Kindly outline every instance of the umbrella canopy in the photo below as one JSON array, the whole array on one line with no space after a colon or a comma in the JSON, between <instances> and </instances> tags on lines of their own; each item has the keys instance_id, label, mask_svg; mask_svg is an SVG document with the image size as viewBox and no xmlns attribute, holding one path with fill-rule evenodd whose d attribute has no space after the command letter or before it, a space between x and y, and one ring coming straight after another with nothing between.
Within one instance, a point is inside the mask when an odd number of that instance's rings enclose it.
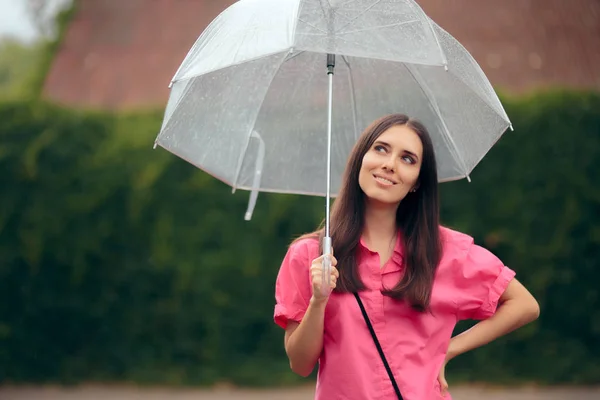
<instances>
[{"instance_id":1,"label":"umbrella canopy","mask_svg":"<svg viewBox=\"0 0 600 400\"><path fill-rule=\"evenodd\" d=\"M221 13L202 34L188 54L174 77L162 128L156 140L157 144L233 187L247 190L318 195L326 195L327 123L331 116L331 195L337 194L348 155L359 134L369 123L385 114L401 112L421 120L429 130L435 147L440 182L466 177L511 124L496 94L479 66L461 44L427 17L413 0L240 0ZM337 54L332 109L328 114L327 54Z\"/></svg>"}]
</instances>

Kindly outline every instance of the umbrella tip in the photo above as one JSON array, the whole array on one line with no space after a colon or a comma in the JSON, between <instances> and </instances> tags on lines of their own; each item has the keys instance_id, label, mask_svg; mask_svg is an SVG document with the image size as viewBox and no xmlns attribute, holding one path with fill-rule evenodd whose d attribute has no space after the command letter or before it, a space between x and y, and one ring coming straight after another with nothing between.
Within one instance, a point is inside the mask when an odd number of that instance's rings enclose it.
<instances>
[{"instance_id":1,"label":"umbrella tip","mask_svg":"<svg viewBox=\"0 0 600 400\"><path fill-rule=\"evenodd\" d=\"M471 179L469 175L466 176L468 182L471 183Z\"/></svg>"},{"instance_id":2,"label":"umbrella tip","mask_svg":"<svg viewBox=\"0 0 600 400\"><path fill-rule=\"evenodd\" d=\"M448 71L449 69L447 63L444 63L444 67L445 71Z\"/></svg>"},{"instance_id":3,"label":"umbrella tip","mask_svg":"<svg viewBox=\"0 0 600 400\"><path fill-rule=\"evenodd\" d=\"M157 143L155 140L153 147L153 149L156 149L157 145Z\"/></svg>"},{"instance_id":4,"label":"umbrella tip","mask_svg":"<svg viewBox=\"0 0 600 400\"><path fill-rule=\"evenodd\" d=\"M173 81L171 81L168 86L169 89L171 89L173 85Z\"/></svg>"},{"instance_id":5,"label":"umbrella tip","mask_svg":"<svg viewBox=\"0 0 600 400\"><path fill-rule=\"evenodd\" d=\"M509 125L510 130L513 131L514 131L514 129L512 123Z\"/></svg>"},{"instance_id":6,"label":"umbrella tip","mask_svg":"<svg viewBox=\"0 0 600 400\"><path fill-rule=\"evenodd\" d=\"M250 212L246 212L245 215L244 219L247 221L250 221L252 216L252 213Z\"/></svg>"}]
</instances>

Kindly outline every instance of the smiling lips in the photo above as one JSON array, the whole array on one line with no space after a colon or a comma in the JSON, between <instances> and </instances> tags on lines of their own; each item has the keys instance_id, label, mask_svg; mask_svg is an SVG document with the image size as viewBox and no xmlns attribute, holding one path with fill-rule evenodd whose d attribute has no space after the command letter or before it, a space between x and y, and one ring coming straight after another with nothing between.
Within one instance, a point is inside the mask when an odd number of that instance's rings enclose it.
<instances>
[{"instance_id":1,"label":"smiling lips","mask_svg":"<svg viewBox=\"0 0 600 400\"><path fill-rule=\"evenodd\" d=\"M381 184L387 186L392 186L396 184L397 183L387 178L377 175L374 174L373 176L376 181Z\"/></svg>"}]
</instances>

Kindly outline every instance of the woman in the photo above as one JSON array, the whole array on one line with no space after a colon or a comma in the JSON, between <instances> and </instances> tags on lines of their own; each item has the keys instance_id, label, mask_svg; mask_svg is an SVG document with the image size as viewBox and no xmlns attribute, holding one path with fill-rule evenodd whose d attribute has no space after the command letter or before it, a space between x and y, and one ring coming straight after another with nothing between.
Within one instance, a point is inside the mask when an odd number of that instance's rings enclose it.
<instances>
[{"instance_id":1,"label":"woman","mask_svg":"<svg viewBox=\"0 0 600 400\"><path fill-rule=\"evenodd\" d=\"M393 114L376 121L362 134L351 153L340 192L332 208L330 225L333 250L330 295L324 295L321 290L322 272L321 241L323 230L303 236L292 243L281 265L276 284L275 322L285 329L285 348L293 371L307 377L319 360L316 399L334 400L398 399L397 390L405 400L425 400L450 399L443 369L452 358L483 345L537 318L540 308L532 295L514 278L515 274L490 252L474 244L470 236L439 226L438 186L435 156L429 133L422 124L401 114ZM456 322L465 319L482 320L475 327L451 339ZM376 341L380 343L381 355L377 348Z\"/></svg>"}]
</instances>

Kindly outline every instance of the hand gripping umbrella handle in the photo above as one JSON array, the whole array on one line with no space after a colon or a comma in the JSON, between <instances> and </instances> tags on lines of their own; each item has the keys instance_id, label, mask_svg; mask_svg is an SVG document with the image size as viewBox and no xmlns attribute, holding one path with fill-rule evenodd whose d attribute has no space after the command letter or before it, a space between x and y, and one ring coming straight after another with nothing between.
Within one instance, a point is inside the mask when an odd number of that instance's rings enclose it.
<instances>
[{"instance_id":1,"label":"hand gripping umbrella handle","mask_svg":"<svg viewBox=\"0 0 600 400\"><path fill-rule=\"evenodd\" d=\"M330 288L331 268L331 256L332 252L331 245L331 238L326 236L323 240L323 258L322 265L323 269L322 276L321 288L322 294L326 296L330 294L331 290Z\"/></svg>"}]
</instances>

